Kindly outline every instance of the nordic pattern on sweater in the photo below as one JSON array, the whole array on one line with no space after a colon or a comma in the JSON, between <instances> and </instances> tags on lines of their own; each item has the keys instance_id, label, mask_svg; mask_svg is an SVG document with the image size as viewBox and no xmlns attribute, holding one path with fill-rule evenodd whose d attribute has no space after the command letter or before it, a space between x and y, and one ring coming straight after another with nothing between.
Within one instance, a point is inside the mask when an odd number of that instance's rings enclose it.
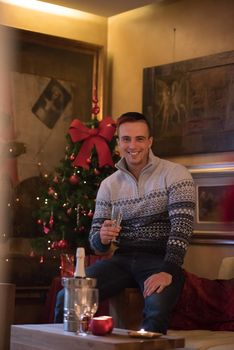
<instances>
[{"instance_id":1,"label":"nordic pattern on sweater","mask_svg":"<svg viewBox=\"0 0 234 350\"><path fill-rule=\"evenodd\" d=\"M195 204L194 191L194 184L191 176L187 170L183 166L157 158L151 154L149 163L143 170L141 176L138 181L127 171L123 159L116 166L120 169L102 182L97 198L96 203L95 213L90 234L91 247L100 252L104 252L108 250L109 246L103 245L100 240L99 232L103 221L110 218L111 208L112 203L121 208L123 215L121 226L119 252L142 251L160 255L164 257L165 264L181 266L193 231L193 224Z\"/></svg>"}]
</instances>

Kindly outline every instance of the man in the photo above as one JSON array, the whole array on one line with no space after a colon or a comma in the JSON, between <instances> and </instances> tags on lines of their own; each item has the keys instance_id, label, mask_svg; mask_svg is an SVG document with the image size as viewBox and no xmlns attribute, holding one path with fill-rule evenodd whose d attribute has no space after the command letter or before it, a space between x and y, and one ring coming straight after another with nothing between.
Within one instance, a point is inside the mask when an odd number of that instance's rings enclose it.
<instances>
[{"instance_id":1,"label":"man","mask_svg":"<svg viewBox=\"0 0 234 350\"><path fill-rule=\"evenodd\" d=\"M153 140L147 120L144 115L136 112L129 112L121 115L117 122L118 144L122 158L116 165L118 170L102 182L97 195L96 204L90 235L90 242L93 249L99 254L108 254L112 249L114 239L118 239L119 243L117 248L111 258L99 261L86 269L87 277L97 278L97 286L101 300L108 298L128 287L138 286L143 294L145 302L143 319L141 327L148 331L166 333L171 312L177 301L183 285L184 279L182 268L183 261L193 229L193 221L195 204L193 179L185 167L159 158L153 155L151 148ZM122 218L120 226L116 226L110 218L113 205L121 210Z\"/></svg>"},{"instance_id":2,"label":"man","mask_svg":"<svg viewBox=\"0 0 234 350\"><path fill-rule=\"evenodd\" d=\"M111 258L99 262L87 268L86 273L87 277L96 277L101 300L120 292L124 288L138 285L143 294L145 302L142 328L148 331L166 333L171 312L177 301L182 288L184 279L181 267L193 229L193 221L195 204L193 179L185 167L159 158L153 155L151 148L153 141L148 123L144 115L136 112L129 112L122 115L117 122L118 144L122 158L116 165L118 170L102 182L97 195L95 212L90 233L90 242L93 249L100 254L108 253L112 246L112 240L118 238L119 244L117 249ZM116 226L111 219L111 209L113 204L121 210L123 218L120 226Z\"/></svg>"}]
</instances>

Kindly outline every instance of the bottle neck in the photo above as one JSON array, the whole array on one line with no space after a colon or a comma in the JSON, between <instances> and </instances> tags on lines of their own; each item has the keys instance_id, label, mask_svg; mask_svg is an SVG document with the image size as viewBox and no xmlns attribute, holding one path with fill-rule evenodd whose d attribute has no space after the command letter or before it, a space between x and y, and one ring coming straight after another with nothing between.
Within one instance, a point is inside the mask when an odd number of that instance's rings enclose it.
<instances>
[{"instance_id":1,"label":"bottle neck","mask_svg":"<svg viewBox=\"0 0 234 350\"><path fill-rule=\"evenodd\" d=\"M77 256L75 272L74 273L74 277L79 278L84 278L86 277L85 270L85 263L84 263L85 261L84 256Z\"/></svg>"}]
</instances>

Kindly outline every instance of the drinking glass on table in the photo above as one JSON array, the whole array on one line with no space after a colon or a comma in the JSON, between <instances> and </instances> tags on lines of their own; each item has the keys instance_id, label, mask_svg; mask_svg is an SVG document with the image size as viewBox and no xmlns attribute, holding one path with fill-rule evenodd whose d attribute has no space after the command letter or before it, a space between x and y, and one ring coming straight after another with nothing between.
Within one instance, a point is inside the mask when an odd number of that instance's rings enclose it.
<instances>
[{"instance_id":1,"label":"drinking glass on table","mask_svg":"<svg viewBox=\"0 0 234 350\"><path fill-rule=\"evenodd\" d=\"M111 219L113 222L113 226L120 226L122 220L122 216L123 216L120 208L113 204L112 207L111 215ZM119 243L119 239L117 238L116 238L112 239L112 241L113 243L118 245Z\"/></svg>"},{"instance_id":2,"label":"drinking glass on table","mask_svg":"<svg viewBox=\"0 0 234 350\"><path fill-rule=\"evenodd\" d=\"M85 288L78 288L75 290L74 307L77 318L78 325L77 330L77 334L80 335L87 335L87 334L89 330L89 326L92 319L98 308L99 296L99 294L98 289L94 288L89 288L83 287Z\"/></svg>"}]
</instances>

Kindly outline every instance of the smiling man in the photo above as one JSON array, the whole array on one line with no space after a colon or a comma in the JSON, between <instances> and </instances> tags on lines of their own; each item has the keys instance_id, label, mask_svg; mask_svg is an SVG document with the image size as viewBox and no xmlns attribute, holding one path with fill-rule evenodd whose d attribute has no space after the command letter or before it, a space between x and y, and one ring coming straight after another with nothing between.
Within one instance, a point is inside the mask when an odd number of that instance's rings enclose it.
<instances>
[{"instance_id":1,"label":"smiling man","mask_svg":"<svg viewBox=\"0 0 234 350\"><path fill-rule=\"evenodd\" d=\"M144 296L145 304L142 326L145 330L166 333L171 312L176 303L182 288L184 280L182 268L181 268L193 229L193 222L195 205L194 184L191 176L187 169L181 165L158 158L151 152L152 138L148 122L143 114L135 112L128 112L119 117L117 123L118 143L122 158L116 165L118 170L103 181L98 192L94 217L90 234L90 242L93 249L100 254L109 252L113 244L112 240L118 238L118 246L111 258L97 263L87 268L86 273L88 277L96 277L101 299L107 298L119 292L124 288L136 285L140 288ZM122 223L116 227L111 219L111 209L113 205L122 211Z\"/></svg>"},{"instance_id":2,"label":"smiling man","mask_svg":"<svg viewBox=\"0 0 234 350\"><path fill-rule=\"evenodd\" d=\"M143 294L145 302L143 318L141 327L148 331L166 333L171 312L180 294L184 280L182 265L193 229L193 222L195 205L194 184L191 176L187 169L181 165L158 158L151 152L151 146L153 141L147 119L141 113L133 112L128 112L119 117L117 123L118 143L122 158L116 165L117 171L102 182L97 195L96 204L90 235L90 243L93 249L99 254L107 254L113 250L113 240L117 239L118 244L111 258L100 261L86 269L87 277L97 278L97 286L101 300L111 297L127 287L138 286ZM122 220L119 226L110 218L113 206L121 211ZM58 308L61 303L57 302Z\"/></svg>"}]
</instances>

